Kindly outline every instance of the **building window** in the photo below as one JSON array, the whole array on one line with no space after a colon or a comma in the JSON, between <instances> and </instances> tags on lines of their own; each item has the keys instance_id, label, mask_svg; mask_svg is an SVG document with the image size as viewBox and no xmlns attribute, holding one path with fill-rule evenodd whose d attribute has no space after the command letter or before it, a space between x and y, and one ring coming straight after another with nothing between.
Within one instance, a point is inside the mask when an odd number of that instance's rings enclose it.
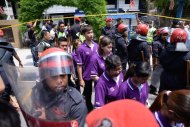
<instances>
[{"instance_id":1,"label":"building window","mask_svg":"<svg viewBox=\"0 0 190 127\"><path fill-rule=\"evenodd\" d=\"M110 5L116 5L117 4L117 0L107 0L107 4Z\"/></svg>"},{"instance_id":2,"label":"building window","mask_svg":"<svg viewBox=\"0 0 190 127\"><path fill-rule=\"evenodd\" d=\"M125 0L125 4L130 4L130 0Z\"/></svg>"}]
</instances>

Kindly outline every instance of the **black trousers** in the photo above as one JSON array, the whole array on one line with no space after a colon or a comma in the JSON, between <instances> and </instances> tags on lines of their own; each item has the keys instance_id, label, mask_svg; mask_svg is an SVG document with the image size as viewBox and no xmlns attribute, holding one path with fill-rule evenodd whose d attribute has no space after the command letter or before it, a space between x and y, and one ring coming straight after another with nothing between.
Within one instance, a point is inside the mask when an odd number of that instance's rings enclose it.
<instances>
[{"instance_id":1,"label":"black trousers","mask_svg":"<svg viewBox=\"0 0 190 127\"><path fill-rule=\"evenodd\" d=\"M92 93L92 80L84 80L85 84L84 91L83 90L83 95L85 98L86 103L88 111L89 112L93 110L93 105L91 101Z\"/></svg>"}]
</instances>

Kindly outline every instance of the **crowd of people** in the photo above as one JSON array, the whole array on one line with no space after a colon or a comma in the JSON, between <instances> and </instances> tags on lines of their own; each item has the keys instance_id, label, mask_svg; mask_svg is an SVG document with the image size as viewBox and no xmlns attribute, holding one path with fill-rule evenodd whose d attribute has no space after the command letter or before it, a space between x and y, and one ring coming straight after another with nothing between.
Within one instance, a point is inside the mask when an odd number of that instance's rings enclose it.
<instances>
[{"instance_id":1,"label":"crowd of people","mask_svg":"<svg viewBox=\"0 0 190 127\"><path fill-rule=\"evenodd\" d=\"M114 127L118 126L122 127L127 126L139 126L138 121L141 121L141 126L152 127L160 126L161 127L190 127L190 90L187 89L190 84L188 84L190 79L188 75L190 69L187 65L190 58L190 52L189 43L190 33L189 28L184 25L184 22L180 21L175 25L170 28L166 27L156 28L151 23L144 23L137 18L137 24L134 35L129 37L130 28L124 23L121 18L117 18L117 24L113 25L111 18L105 18L106 26L102 28L101 36L99 38L99 42L95 42L93 29L91 25L85 23L83 18L76 17L74 20L76 22L70 27L66 27L64 22L60 21L57 26L50 21L46 21L42 27L41 32L41 41L36 44L35 29L37 20L32 24L27 25L30 41L29 45L32 54L34 66L39 67L39 80L32 90L32 94L33 106L31 112L32 116L43 119L58 121L65 120L77 120L79 127L84 127L85 122L90 127ZM149 92L158 95L152 105L149 104L148 99ZM132 110L138 113L145 112L142 114L134 114L138 116L136 124L134 122L136 117L129 112ZM95 91L95 102L92 104L92 94L93 86ZM14 50L12 55L21 61ZM1 95L1 99L6 100L3 95L6 94L6 89ZM0 63L0 68L3 68L3 64ZM11 84L7 83L9 85L5 85L5 89ZM151 82L147 81L151 76ZM83 93L81 93L81 87L83 87ZM3 79L4 83L9 80Z\"/></svg>"}]
</instances>

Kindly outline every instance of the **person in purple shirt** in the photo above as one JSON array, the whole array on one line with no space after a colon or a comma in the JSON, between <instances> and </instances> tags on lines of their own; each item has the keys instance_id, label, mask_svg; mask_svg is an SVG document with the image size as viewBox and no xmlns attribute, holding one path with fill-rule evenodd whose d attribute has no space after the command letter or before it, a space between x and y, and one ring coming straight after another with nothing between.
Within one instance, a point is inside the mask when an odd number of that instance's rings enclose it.
<instances>
[{"instance_id":1,"label":"person in purple shirt","mask_svg":"<svg viewBox=\"0 0 190 127\"><path fill-rule=\"evenodd\" d=\"M135 64L131 64L131 65L125 76L124 81L120 87L118 95L119 99L133 99L138 101L146 105L148 97L148 83L147 81L151 73L151 69L150 65L146 62L139 62Z\"/></svg>"},{"instance_id":2,"label":"person in purple shirt","mask_svg":"<svg viewBox=\"0 0 190 127\"><path fill-rule=\"evenodd\" d=\"M107 57L105 61L105 70L103 74L100 77L95 87L95 108L101 107L102 106L110 102L117 100L118 97L117 97L119 89L119 87L122 83L123 81L122 66L121 61L119 57L120 56L115 55L111 55Z\"/></svg>"},{"instance_id":3,"label":"person in purple shirt","mask_svg":"<svg viewBox=\"0 0 190 127\"><path fill-rule=\"evenodd\" d=\"M71 53L73 58L73 64L75 69L75 73L76 73L74 77L73 75L73 78L75 82L76 89L80 92L80 87L78 75L77 70L77 56L76 51L81 44L82 43L79 38L76 38L74 42L73 43L73 52Z\"/></svg>"},{"instance_id":4,"label":"person in purple shirt","mask_svg":"<svg viewBox=\"0 0 190 127\"><path fill-rule=\"evenodd\" d=\"M149 109L153 112L156 119L160 127L189 127L190 125L190 100L190 90L184 89L181 90L169 91L167 91L165 90L159 93L155 100L152 104Z\"/></svg>"},{"instance_id":5,"label":"person in purple shirt","mask_svg":"<svg viewBox=\"0 0 190 127\"><path fill-rule=\"evenodd\" d=\"M104 37L100 39L98 51L92 56L91 61L90 63L92 64L91 73L91 77L93 80L93 81L97 82L97 81L104 71L105 69L105 62L104 62L108 55L110 55L112 51L112 42L110 38L105 36L106 37Z\"/></svg>"},{"instance_id":6,"label":"person in purple shirt","mask_svg":"<svg viewBox=\"0 0 190 127\"><path fill-rule=\"evenodd\" d=\"M77 53L77 69L79 77L80 84L83 88L84 86L84 90L83 94L85 98L87 106L89 112L94 109L91 101L92 89L92 80L90 76L91 71L91 67L90 60L94 53L95 54L97 52L98 46L93 40L93 35L94 35L92 27L93 26L87 25L82 28L82 34L84 35L85 39L84 43L82 43L80 47L78 49L76 53Z\"/></svg>"}]
</instances>

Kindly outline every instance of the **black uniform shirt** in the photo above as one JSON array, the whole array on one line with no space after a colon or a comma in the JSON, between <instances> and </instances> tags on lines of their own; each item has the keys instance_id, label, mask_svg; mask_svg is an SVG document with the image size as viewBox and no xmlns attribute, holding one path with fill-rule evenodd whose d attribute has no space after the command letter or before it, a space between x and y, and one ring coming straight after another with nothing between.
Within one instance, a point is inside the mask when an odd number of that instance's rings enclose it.
<instances>
[{"instance_id":1,"label":"black uniform shirt","mask_svg":"<svg viewBox=\"0 0 190 127\"><path fill-rule=\"evenodd\" d=\"M139 62L143 60L142 58L142 54L141 51L143 51L143 54L145 59L149 59L150 55L150 48L147 42L146 41L142 41L134 39L132 39L129 44L128 49L128 56L129 62Z\"/></svg>"},{"instance_id":2,"label":"black uniform shirt","mask_svg":"<svg viewBox=\"0 0 190 127\"><path fill-rule=\"evenodd\" d=\"M46 119L48 120L59 121L77 120L79 124L79 127L83 127L85 122L85 118L87 114L87 109L84 101L81 94L74 88L68 86L65 90L58 92L52 92L46 87L47 86L40 83L33 88L32 100L33 100L34 107L32 112L34 112L34 117L35 115L35 110L37 110L43 107L44 108L45 108Z\"/></svg>"}]
</instances>

